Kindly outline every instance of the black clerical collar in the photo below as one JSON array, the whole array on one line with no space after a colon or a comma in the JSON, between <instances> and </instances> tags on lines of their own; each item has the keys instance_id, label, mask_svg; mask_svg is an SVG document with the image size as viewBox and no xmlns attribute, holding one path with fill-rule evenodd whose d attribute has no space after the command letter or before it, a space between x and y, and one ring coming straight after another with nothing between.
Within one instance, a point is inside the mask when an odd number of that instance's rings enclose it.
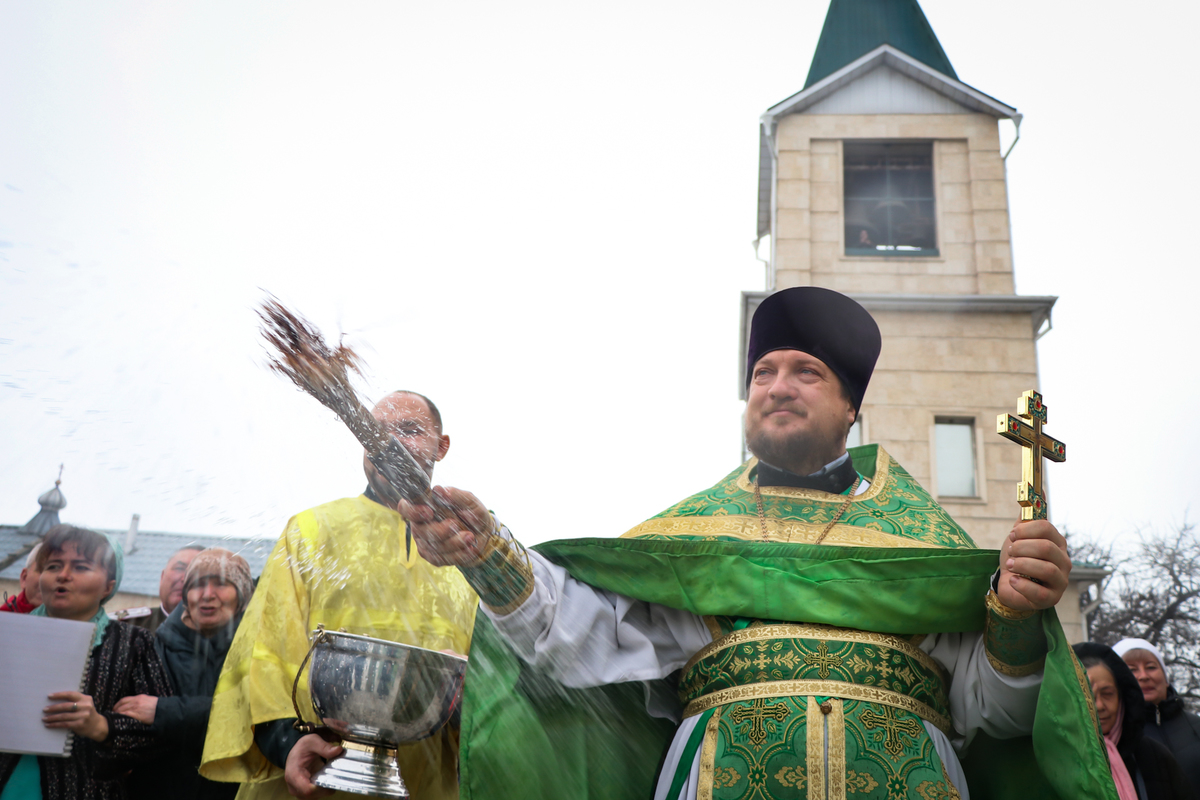
<instances>
[{"instance_id":1,"label":"black clerical collar","mask_svg":"<svg viewBox=\"0 0 1200 800\"><path fill-rule=\"evenodd\" d=\"M370 485L369 484L362 494L368 499L376 503L387 507L385 503L379 498Z\"/></svg>"},{"instance_id":2,"label":"black clerical collar","mask_svg":"<svg viewBox=\"0 0 1200 800\"><path fill-rule=\"evenodd\" d=\"M816 490L834 494L841 494L851 487L858 475L847 452L812 475L799 475L773 466L761 460L757 466L757 480L760 486L781 486Z\"/></svg>"}]
</instances>

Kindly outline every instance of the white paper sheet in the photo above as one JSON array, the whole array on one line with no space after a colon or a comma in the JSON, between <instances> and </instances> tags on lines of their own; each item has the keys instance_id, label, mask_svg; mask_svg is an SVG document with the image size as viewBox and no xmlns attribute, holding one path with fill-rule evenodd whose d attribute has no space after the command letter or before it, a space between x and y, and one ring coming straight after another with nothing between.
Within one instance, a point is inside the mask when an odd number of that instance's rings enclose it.
<instances>
[{"instance_id":1,"label":"white paper sheet","mask_svg":"<svg viewBox=\"0 0 1200 800\"><path fill-rule=\"evenodd\" d=\"M70 740L66 729L48 729L42 723L43 708L51 703L47 696L54 692L81 690L95 625L91 623L14 613L0 613L0 720L0 751L49 756L67 756L70 752Z\"/></svg>"}]
</instances>

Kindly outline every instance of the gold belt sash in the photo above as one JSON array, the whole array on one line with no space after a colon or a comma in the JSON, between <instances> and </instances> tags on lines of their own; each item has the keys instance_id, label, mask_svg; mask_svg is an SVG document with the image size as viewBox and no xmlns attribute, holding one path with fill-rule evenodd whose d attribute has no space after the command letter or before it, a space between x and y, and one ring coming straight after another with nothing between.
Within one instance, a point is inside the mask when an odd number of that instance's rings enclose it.
<instances>
[{"instance_id":1,"label":"gold belt sash","mask_svg":"<svg viewBox=\"0 0 1200 800\"><path fill-rule=\"evenodd\" d=\"M941 666L911 641L897 636L812 624L766 624L735 631L718 638L694 655L684 668L680 684L680 696L685 706L684 716L693 716L719 705L770 698L808 696L839 698L890 706L908 711L950 734L951 724L947 691L948 677Z\"/></svg>"}]
</instances>

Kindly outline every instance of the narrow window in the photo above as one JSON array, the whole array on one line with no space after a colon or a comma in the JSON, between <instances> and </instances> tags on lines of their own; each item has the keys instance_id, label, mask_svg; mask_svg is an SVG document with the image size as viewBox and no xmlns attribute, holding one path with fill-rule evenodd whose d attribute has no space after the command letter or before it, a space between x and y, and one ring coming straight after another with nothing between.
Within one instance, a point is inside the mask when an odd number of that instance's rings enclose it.
<instances>
[{"instance_id":1,"label":"narrow window","mask_svg":"<svg viewBox=\"0 0 1200 800\"><path fill-rule=\"evenodd\" d=\"M937 417L935 421L936 458L937 470L937 489L939 497L977 497L974 419L968 418Z\"/></svg>"},{"instance_id":2,"label":"narrow window","mask_svg":"<svg viewBox=\"0 0 1200 800\"><path fill-rule=\"evenodd\" d=\"M845 251L847 255L938 255L936 235L931 143L864 143L847 141L843 143L844 177Z\"/></svg>"}]
</instances>

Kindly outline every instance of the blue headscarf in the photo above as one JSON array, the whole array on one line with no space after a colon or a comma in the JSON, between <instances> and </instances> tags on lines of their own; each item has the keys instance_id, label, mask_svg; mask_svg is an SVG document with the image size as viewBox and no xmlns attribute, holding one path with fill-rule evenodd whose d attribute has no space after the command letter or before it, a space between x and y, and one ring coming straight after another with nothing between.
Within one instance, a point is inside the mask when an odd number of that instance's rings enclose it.
<instances>
[{"instance_id":1,"label":"blue headscarf","mask_svg":"<svg viewBox=\"0 0 1200 800\"><path fill-rule=\"evenodd\" d=\"M89 621L95 625L92 643L93 648L99 646L110 621L107 613L104 609L104 604L114 596L119 589L123 576L124 553L121 543L114 537L106 533L91 531L103 535L114 555L114 582L112 590L102 598L98 611ZM40 606L32 611L30 615L47 616L47 605L44 601Z\"/></svg>"}]
</instances>

